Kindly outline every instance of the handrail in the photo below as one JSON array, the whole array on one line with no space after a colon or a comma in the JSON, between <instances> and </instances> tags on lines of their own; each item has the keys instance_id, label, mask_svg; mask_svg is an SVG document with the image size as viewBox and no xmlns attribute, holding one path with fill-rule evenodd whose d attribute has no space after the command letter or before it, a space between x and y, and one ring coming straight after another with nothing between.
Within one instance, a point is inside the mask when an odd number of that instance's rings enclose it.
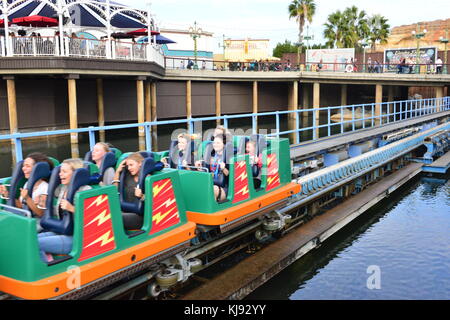
<instances>
[{"instance_id":1,"label":"handrail","mask_svg":"<svg viewBox=\"0 0 450 320\"><path fill-rule=\"evenodd\" d=\"M313 140L345 133L345 125L351 125L351 132L358 131L357 124L361 122L361 130L370 127L375 127L408 119L417 118L431 114L450 110L450 97L408 100L378 103L338 106L258 113L228 115L170 120L160 120L148 122L82 128L37 132L17 133L0 135L0 140L10 140L14 142L16 161L23 160L22 147L22 139L47 136L64 135L84 133L88 133L90 149L96 144L95 132L103 131L145 127L145 142L147 151L152 151L152 137L151 128L166 125L183 124L187 125L189 133L194 133L197 123L212 121L223 121L224 127L229 128L229 120L251 118L251 133L258 133L258 118L275 116L275 127L271 133L267 133L267 137L277 137L295 134L293 143L297 144L301 142L301 133L312 132L312 138L303 141ZM295 119L295 129L281 131L281 116L293 115ZM312 117L313 126L301 127L300 120L303 116ZM327 122L322 124L317 120L320 113L327 114ZM352 110L352 120L344 119L345 110ZM338 115L340 121L332 122L331 115ZM338 134L331 131L333 127L340 127ZM355 111L360 108L363 112L359 115L355 115ZM326 134L321 134L320 129L328 128ZM377 106L382 113L375 114Z\"/></svg>"}]
</instances>

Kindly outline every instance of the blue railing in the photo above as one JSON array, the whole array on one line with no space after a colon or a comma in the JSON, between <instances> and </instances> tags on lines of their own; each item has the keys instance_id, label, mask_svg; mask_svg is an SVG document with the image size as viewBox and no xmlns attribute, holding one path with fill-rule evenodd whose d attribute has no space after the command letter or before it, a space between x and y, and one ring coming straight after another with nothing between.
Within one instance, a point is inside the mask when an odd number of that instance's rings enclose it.
<instances>
[{"instance_id":1,"label":"blue railing","mask_svg":"<svg viewBox=\"0 0 450 320\"><path fill-rule=\"evenodd\" d=\"M219 121L227 128L234 129L229 127L229 121L233 119L251 119L251 133L261 132L258 128L258 119L275 116L275 128L267 136L277 137L290 135L294 144L344 133L347 126L348 131L354 131L419 117L443 111L450 111L450 96L442 98L411 100L343 106L303 109L295 110L220 116L149 122L73 129L0 135L0 140L11 140L14 144L16 162L23 159L22 139L30 138L87 133L89 137L89 144L91 149L96 144L96 132L136 128L142 130L145 141L145 147L147 151L152 151L152 128L167 125L185 124L189 133L194 133L197 124L209 121ZM295 129L281 131L281 121L283 116L291 117L291 127L295 122ZM312 125L301 127L301 123L312 119ZM310 132L305 139L301 140L301 134ZM328 120L324 123L320 123L320 115ZM381 114L376 114L378 109ZM321 128L324 133L320 133Z\"/></svg>"}]
</instances>

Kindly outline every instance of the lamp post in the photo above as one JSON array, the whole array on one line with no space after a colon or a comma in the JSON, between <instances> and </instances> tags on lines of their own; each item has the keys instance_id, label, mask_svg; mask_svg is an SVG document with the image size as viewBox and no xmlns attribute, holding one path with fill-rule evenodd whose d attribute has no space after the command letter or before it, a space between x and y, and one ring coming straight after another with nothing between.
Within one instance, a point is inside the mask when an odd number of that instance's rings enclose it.
<instances>
[{"instance_id":1,"label":"lamp post","mask_svg":"<svg viewBox=\"0 0 450 320\"><path fill-rule=\"evenodd\" d=\"M362 70L364 74L366 71L366 48L369 44L370 43L363 41L365 40L361 40L360 45L362 46L363 50L363 66Z\"/></svg>"},{"instance_id":2,"label":"lamp post","mask_svg":"<svg viewBox=\"0 0 450 320\"><path fill-rule=\"evenodd\" d=\"M197 58L197 39L200 38L203 31L202 30L200 27L198 27L196 22L194 22L194 26L189 28L189 32L194 41L194 58L195 62L194 69L198 69Z\"/></svg>"},{"instance_id":3,"label":"lamp post","mask_svg":"<svg viewBox=\"0 0 450 320\"><path fill-rule=\"evenodd\" d=\"M222 40L222 44L220 43L218 44L219 48L222 48L223 50L223 60L222 62L224 70L225 68L225 51L228 46L227 45L225 41L225 35L223 34Z\"/></svg>"},{"instance_id":4,"label":"lamp post","mask_svg":"<svg viewBox=\"0 0 450 320\"><path fill-rule=\"evenodd\" d=\"M425 28L422 33L420 30L420 23L418 23L417 26L417 31L412 30L412 35L417 39L417 43L416 62L416 66L415 71L418 75L420 72L420 39L426 36L427 31Z\"/></svg>"},{"instance_id":5,"label":"lamp post","mask_svg":"<svg viewBox=\"0 0 450 320\"><path fill-rule=\"evenodd\" d=\"M307 27L307 32L306 36L303 37L303 39L307 41L307 48L310 49L309 40L314 40L314 35L310 35L309 32L309 24Z\"/></svg>"},{"instance_id":6,"label":"lamp post","mask_svg":"<svg viewBox=\"0 0 450 320\"><path fill-rule=\"evenodd\" d=\"M441 43L444 43L444 62L443 73L446 74L447 74L447 55L448 57L447 48L447 43L449 42L448 37L448 29L446 29L445 32L445 38L441 36L439 39Z\"/></svg>"}]
</instances>

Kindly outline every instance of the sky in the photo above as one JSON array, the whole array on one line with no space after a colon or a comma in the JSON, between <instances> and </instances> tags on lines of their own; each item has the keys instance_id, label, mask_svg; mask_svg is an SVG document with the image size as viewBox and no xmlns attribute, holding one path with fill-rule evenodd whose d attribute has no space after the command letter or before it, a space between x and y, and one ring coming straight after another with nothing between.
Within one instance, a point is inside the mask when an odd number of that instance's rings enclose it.
<instances>
[{"instance_id":1,"label":"sky","mask_svg":"<svg viewBox=\"0 0 450 320\"><path fill-rule=\"evenodd\" d=\"M155 15L155 20L161 28L188 29L196 21L203 30L214 33L214 53L220 53L223 49L219 46L223 38L242 39L248 38L255 39L270 39L270 46L273 50L277 43L289 40L294 43L298 38L298 26L294 19L289 19L288 8L291 0L149 0L121 0L125 4L140 9L146 10L150 1L151 12ZM450 18L450 0L444 0L316 0L316 12L308 32L315 37L309 44L325 43L323 36L323 25L327 20L328 15L338 10L342 10L353 5L357 6L361 10L365 10L368 15L380 14L388 18L391 27L399 26L418 22ZM305 27L305 36L307 31Z\"/></svg>"}]
</instances>

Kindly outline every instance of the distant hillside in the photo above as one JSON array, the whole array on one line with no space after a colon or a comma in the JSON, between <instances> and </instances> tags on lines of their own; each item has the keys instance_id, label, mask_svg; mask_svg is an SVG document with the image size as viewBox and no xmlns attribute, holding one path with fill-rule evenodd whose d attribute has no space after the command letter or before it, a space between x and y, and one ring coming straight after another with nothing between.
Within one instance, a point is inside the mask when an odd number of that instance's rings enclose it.
<instances>
[{"instance_id":1,"label":"distant hillside","mask_svg":"<svg viewBox=\"0 0 450 320\"><path fill-rule=\"evenodd\" d=\"M384 49L393 48L415 48L417 45L416 38L413 37L412 32L413 30L417 30L417 24L413 24L409 25L405 25L392 28L388 43L383 45L377 45L377 51L384 51ZM445 29L450 29L450 18L445 20L439 20L424 22L420 22L420 29L422 32L425 28L428 31L425 37L421 39L420 46L435 46L439 48L439 50L444 50L444 44L439 42L440 36L445 37ZM448 44L446 49L450 50L450 44ZM450 37L449 33L448 37Z\"/></svg>"}]
</instances>

